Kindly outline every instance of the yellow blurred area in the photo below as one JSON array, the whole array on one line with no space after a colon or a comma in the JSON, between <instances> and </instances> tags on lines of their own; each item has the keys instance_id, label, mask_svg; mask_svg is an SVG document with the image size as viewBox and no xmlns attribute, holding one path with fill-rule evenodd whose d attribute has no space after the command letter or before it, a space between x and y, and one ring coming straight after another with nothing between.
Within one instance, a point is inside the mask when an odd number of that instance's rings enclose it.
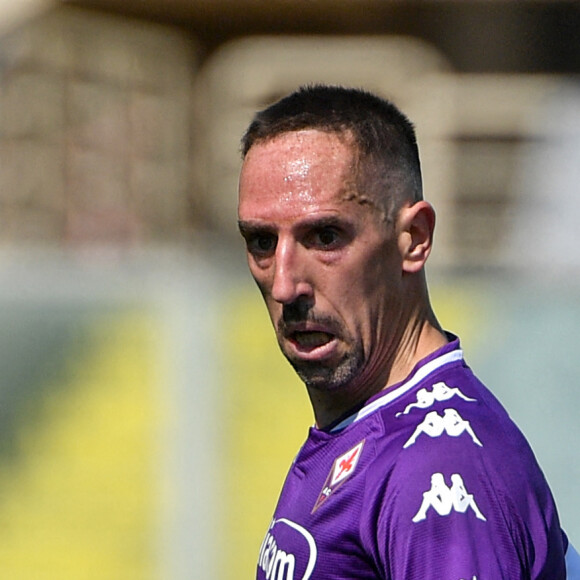
<instances>
[{"instance_id":1,"label":"yellow blurred area","mask_svg":"<svg viewBox=\"0 0 580 580\"><path fill-rule=\"evenodd\" d=\"M156 517L156 436L164 417L156 391L160 370L154 323L145 314L129 313L98 321L90 331L90 338L68 363L66 370L67 383L49 390L34 424L28 424L20 436L18 458L2 467L0 473L0 577L12 580L72 579L77 580L122 580L155 578L154 549Z\"/></svg>"},{"instance_id":2,"label":"yellow blurred area","mask_svg":"<svg viewBox=\"0 0 580 580\"><path fill-rule=\"evenodd\" d=\"M494 297L485 286L474 281L457 279L446 284L436 283L431 284L431 301L438 320L443 328L459 336L462 346L466 351L466 355L469 360L469 353L475 351L485 344L489 339L488 333L495 322L492 318Z\"/></svg>"},{"instance_id":3,"label":"yellow blurred area","mask_svg":"<svg viewBox=\"0 0 580 580\"><path fill-rule=\"evenodd\" d=\"M222 528L229 533L230 557L223 562L225 579L254 577L259 548L270 521L282 483L293 459L307 435L308 428L313 422L313 416L304 387L280 353L268 315L255 288L233 293L222 316L227 329L224 362L227 395L225 399L225 455L223 459L224 473L229 485L223 510L225 518Z\"/></svg>"}]
</instances>

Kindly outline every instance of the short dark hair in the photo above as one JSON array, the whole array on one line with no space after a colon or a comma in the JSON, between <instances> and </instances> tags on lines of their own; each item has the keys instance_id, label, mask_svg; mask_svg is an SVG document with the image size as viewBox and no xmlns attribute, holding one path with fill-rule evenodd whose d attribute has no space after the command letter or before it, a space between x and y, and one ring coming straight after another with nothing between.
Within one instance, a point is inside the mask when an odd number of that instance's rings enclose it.
<instances>
[{"instance_id":1,"label":"short dark hair","mask_svg":"<svg viewBox=\"0 0 580 580\"><path fill-rule=\"evenodd\" d=\"M396 197L417 201L422 198L422 187L419 154L414 126L404 114L391 102L361 89L316 84L302 87L256 114L242 139L241 148L243 159L254 144L268 141L284 133L312 129L333 133L351 135L354 140L359 168L357 179L359 186L378 188L389 192L391 200Z\"/></svg>"}]
</instances>

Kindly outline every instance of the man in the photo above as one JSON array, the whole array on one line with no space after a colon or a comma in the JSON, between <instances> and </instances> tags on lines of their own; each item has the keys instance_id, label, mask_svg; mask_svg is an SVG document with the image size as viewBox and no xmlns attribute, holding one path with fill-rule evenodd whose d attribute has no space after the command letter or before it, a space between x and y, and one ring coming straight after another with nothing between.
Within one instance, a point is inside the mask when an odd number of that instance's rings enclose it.
<instances>
[{"instance_id":1,"label":"man","mask_svg":"<svg viewBox=\"0 0 580 580\"><path fill-rule=\"evenodd\" d=\"M259 554L257 579L356 579L433 580L564 579L567 539L561 530L553 497L526 441L492 394L479 382L464 362L457 337L442 331L430 305L424 267L431 250L435 218L433 207L423 199L419 159L413 126L392 104L363 91L338 87L316 86L303 88L256 115L242 141L243 162L239 191L239 228L246 243L249 266L266 303L281 350L305 384L317 420L291 468Z\"/></svg>"}]
</instances>

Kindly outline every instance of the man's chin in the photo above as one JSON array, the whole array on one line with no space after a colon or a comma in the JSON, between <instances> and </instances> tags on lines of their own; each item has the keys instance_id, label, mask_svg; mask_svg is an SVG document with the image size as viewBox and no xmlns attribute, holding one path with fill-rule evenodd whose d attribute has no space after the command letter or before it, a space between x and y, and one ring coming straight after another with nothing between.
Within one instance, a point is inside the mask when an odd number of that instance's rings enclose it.
<instances>
[{"instance_id":1,"label":"man's chin","mask_svg":"<svg viewBox=\"0 0 580 580\"><path fill-rule=\"evenodd\" d=\"M359 366L356 362L356 359L347 358L338 363L328 364L318 362L298 360L293 360L287 356L290 363L299 377L309 389L324 391L334 391L339 389L350 383L357 374Z\"/></svg>"}]
</instances>

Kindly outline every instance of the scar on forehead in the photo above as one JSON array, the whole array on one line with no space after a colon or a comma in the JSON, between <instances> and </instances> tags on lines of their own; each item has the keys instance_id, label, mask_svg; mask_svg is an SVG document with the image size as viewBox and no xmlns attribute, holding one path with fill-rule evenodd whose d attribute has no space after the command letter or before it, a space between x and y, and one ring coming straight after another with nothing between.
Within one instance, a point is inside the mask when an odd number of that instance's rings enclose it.
<instances>
[{"instance_id":1,"label":"scar on forehead","mask_svg":"<svg viewBox=\"0 0 580 580\"><path fill-rule=\"evenodd\" d=\"M363 194L354 190L346 190L342 198L344 202L353 202L359 204L359 205L368 207L370 211L376 215L381 222L386 223L390 223L393 221L392 210L383 203L376 199L376 195Z\"/></svg>"},{"instance_id":2,"label":"scar on forehead","mask_svg":"<svg viewBox=\"0 0 580 580\"><path fill-rule=\"evenodd\" d=\"M346 201L354 201L362 205L369 205L374 207L378 207L376 203L370 196L354 191L349 190L344 193L343 200Z\"/></svg>"},{"instance_id":3,"label":"scar on forehead","mask_svg":"<svg viewBox=\"0 0 580 580\"><path fill-rule=\"evenodd\" d=\"M351 176L345 180L344 187L342 194L342 200L346 202L354 202L362 206L368 206L377 210L382 211L381 205L376 198L376 195L372 193L364 193L360 191L361 187L357 179L352 176L352 173Z\"/></svg>"},{"instance_id":4,"label":"scar on forehead","mask_svg":"<svg viewBox=\"0 0 580 580\"><path fill-rule=\"evenodd\" d=\"M361 161L356 148L353 152L350 166L346 173L344 181L344 189L342 199L348 202L352 201L361 205L365 205L376 209L380 211L382 209L375 195L361 192L361 186L364 181L359 178L364 175Z\"/></svg>"}]
</instances>

